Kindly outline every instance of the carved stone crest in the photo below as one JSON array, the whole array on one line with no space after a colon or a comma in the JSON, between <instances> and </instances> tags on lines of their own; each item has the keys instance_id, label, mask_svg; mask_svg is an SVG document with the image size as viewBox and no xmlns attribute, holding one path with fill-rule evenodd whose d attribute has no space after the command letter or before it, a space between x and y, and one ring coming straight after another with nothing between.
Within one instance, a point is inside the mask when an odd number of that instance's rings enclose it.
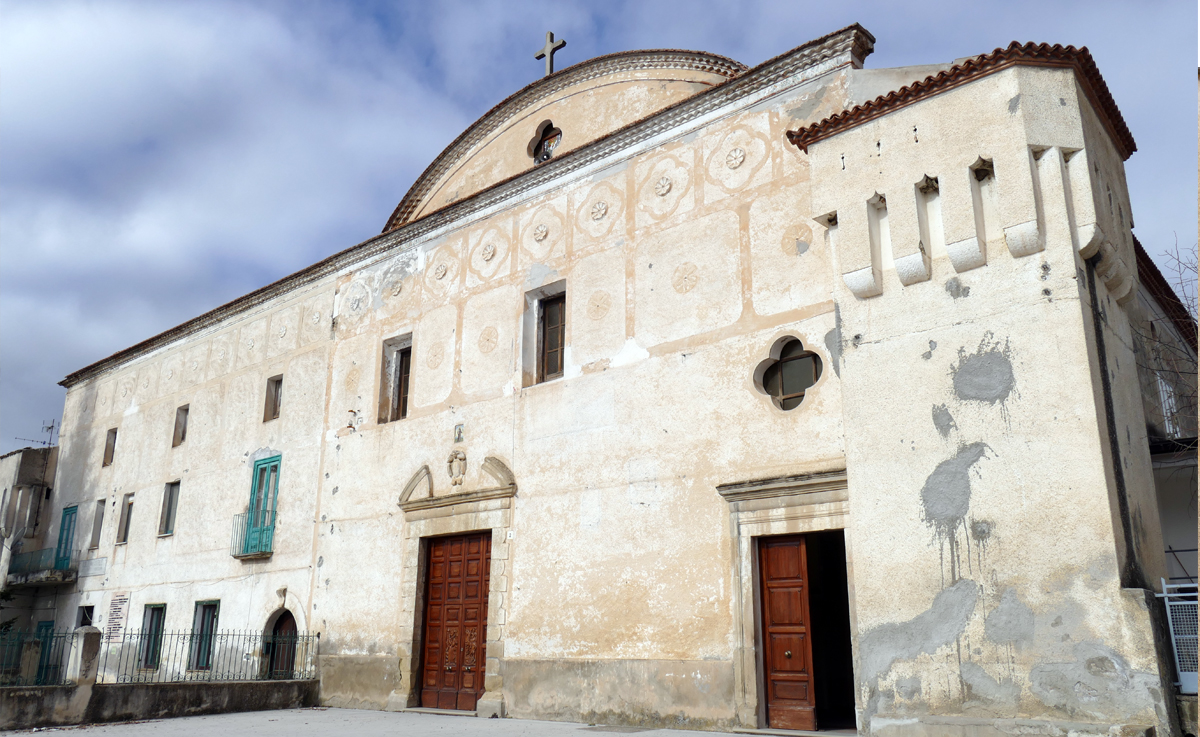
<instances>
[{"instance_id":1,"label":"carved stone crest","mask_svg":"<svg viewBox=\"0 0 1200 737\"><path fill-rule=\"evenodd\" d=\"M671 191L672 185L672 180L667 176L662 176L656 183L654 187L655 194L660 197L664 197Z\"/></svg>"},{"instance_id":2,"label":"carved stone crest","mask_svg":"<svg viewBox=\"0 0 1200 737\"><path fill-rule=\"evenodd\" d=\"M597 201L593 206L591 210L591 218L598 221L606 216L608 210L608 206L606 202L602 201Z\"/></svg>"},{"instance_id":3,"label":"carved stone crest","mask_svg":"<svg viewBox=\"0 0 1200 737\"><path fill-rule=\"evenodd\" d=\"M455 449L451 452L447 461L447 470L450 477L452 486L462 486L466 470L466 455L464 451Z\"/></svg>"}]
</instances>

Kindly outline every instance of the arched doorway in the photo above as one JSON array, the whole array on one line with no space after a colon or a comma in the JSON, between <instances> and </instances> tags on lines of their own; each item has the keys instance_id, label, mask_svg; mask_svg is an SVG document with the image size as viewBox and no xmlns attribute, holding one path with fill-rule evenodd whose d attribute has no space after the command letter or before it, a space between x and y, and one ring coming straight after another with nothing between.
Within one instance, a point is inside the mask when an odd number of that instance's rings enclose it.
<instances>
[{"instance_id":1,"label":"arched doorway","mask_svg":"<svg viewBox=\"0 0 1200 737\"><path fill-rule=\"evenodd\" d=\"M291 612L285 609L277 618L264 644L264 652L267 664L267 677L273 679L295 679L295 664L298 636L296 621Z\"/></svg>"}]
</instances>

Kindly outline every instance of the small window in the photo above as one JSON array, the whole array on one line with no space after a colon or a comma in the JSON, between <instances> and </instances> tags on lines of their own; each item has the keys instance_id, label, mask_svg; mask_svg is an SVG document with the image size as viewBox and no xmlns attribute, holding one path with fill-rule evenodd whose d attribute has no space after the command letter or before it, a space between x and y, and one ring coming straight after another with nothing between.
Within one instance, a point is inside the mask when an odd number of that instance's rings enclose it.
<instances>
[{"instance_id":1,"label":"small window","mask_svg":"<svg viewBox=\"0 0 1200 737\"><path fill-rule=\"evenodd\" d=\"M177 447L183 443L186 439L189 409L189 405L184 405L177 409L173 436L172 447Z\"/></svg>"},{"instance_id":2,"label":"small window","mask_svg":"<svg viewBox=\"0 0 1200 737\"><path fill-rule=\"evenodd\" d=\"M166 606L165 604L151 604L144 607L143 626L140 634L139 661L139 667L144 669L158 670L161 658Z\"/></svg>"},{"instance_id":3,"label":"small window","mask_svg":"<svg viewBox=\"0 0 1200 737\"><path fill-rule=\"evenodd\" d=\"M94 618L94 606L79 606L77 614L77 627L82 627L93 626Z\"/></svg>"},{"instance_id":4,"label":"small window","mask_svg":"<svg viewBox=\"0 0 1200 737\"><path fill-rule=\"evenodd\" d=\"M384 423L407 417L410 386L411 362L412 355L411 335L401 336L384 342L384 357L382 371L379 422Z\"/></svg>"},{"instance_id":5,"label":"small window","mask_svg":"<svg viewBox=\"0 0 1200 737\"><path fill-rule=\"evenodd\" d=\"M127 542L134 500L134 493L124 494L122 502L117 535L117 544L123 544Z\"/></svg>"},{"instance_id":6,"label":"small window","mask_svg":"<svg viewBox=\"0 0 1200 737\"><path fill-rule=\"evenodd\" d=\"M267 383L266 398L264 416L264 422L276 419L280 416L280 410L282 398L282 389L283 375L279 375L268 379Z\"/></svg>"},{"instance_id":7,"label":"small window","mask_svg":"<svg viewBox=\"0 0 1200 737\"><path fill-rule=\"evenodd\" d=\"M113 462L117 437L117 428L113 428L108 430L107 434L102 466L110 466Z\"/></svg>"},{"instance_id":8,"label":"small window","mask_svg":"<svg viewBox=\"0 0 1200 737\"><path fill-rule=\"evenodd\" d=\"M219 610L219 601L202 601L196 603L191 640L191 648L189 656L189 670L208 670L212 668L213 643L217 629Z\"/></svg>"},{"instance_id":9,"label":"small window","mask_svg":"<svg viewBox=\"0 0 1200 737\"><path fill-rule=\"evenodd\" d=\"M180 482L176 481L165 485L158 535L164 536L173 534L174 525L180 488Z\"/></svg>"},{"instance_id":10,"label":"small window","mask_svg":"<svg viewBox=\"0 0 1200 737\"><path fill-rule=\"evenodd\" d=\"M533 137L530 141L526 152L533 158L535 164L539 164L549 160L562 140L562 131L553 124L549 119L539 124Z\"/></svg>"},{"instance_id":11,"label":"small window","mask_svg":"<svg viewBox=\"0 0 1200 737\"><path fill-rule=\"evenodd\" d=\"M96 501L89 549L96 549L99 547L106 504L106 500L101 499Z\"/></svg>"},{"instance_id":12,"label":"small window","mask_svg":"<svg viewBox=\"0 0 1200 737\"><path fill-rule=\"evenodd\" d=\"M538 381L542 382L561 377L563 373L563 360L565 333L565 293L541 300L539 315L539 362Z\"/></svg>"},{"instance_id":13,"label":"small window","mask_svg":"<svg viewBox=\"0 0 1200 737\"><path fill-rule=\"evenodd\" d=\"M821 363L819 357L814 353L805 349L799 340L793 338L787 340L782 346L777 360L770 362L762 376L762 388L783 411L793 409L801 403L808 388L815 384L821 373Z\"/></svg>"}]
</instances>

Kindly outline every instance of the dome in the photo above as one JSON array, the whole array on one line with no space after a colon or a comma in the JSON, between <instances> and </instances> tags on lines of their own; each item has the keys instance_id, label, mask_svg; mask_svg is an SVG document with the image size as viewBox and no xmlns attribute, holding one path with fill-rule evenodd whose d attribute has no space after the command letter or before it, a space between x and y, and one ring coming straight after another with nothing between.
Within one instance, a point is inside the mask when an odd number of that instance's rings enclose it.
<instances>
[{"instance_id":1,"label":"dome","mask_svg":"<svg viewBox=\"0 0 1200 737\"><path fill-rule=\"evenodd\" d=\"M728 58L702 52L673 50L649 50L619 53L590 59L538 80L496 105L449 145L420 176L397 207L384 228L385 233L536 167L535 154L558 156L588 144L744 72L748 67Z\"/></svg>"}]
</instances>

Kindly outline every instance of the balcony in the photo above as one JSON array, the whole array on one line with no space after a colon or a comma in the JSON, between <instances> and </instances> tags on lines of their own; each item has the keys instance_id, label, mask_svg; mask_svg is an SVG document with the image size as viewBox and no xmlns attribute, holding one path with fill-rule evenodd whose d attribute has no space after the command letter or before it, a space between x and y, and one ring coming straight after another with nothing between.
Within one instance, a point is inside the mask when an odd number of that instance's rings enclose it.
<instances>
[{"instance_id":1,"label":"balcony","mask_svg":"<svg viewBox=\"0 0 1200 737\"><path fill-rule=\"evenodd\" d=\"M269 558L273 552L273 540L276 520L274 511L254 510L233 516L231 555L236 558L244 560Z\"/></svg>"},{"instance_id":2,"label":"balcony","mask_svg":"<svg viewBox=\"0 0 1200 737\"><path fill-rule=\"evenodd\" d=\"M60 551L54 547L35 551L14 554L10 561L6 579L6 588L16 588L38 586L55 586L73 583L77 580L80 550Z\"/></svg>"}]
</instances>

